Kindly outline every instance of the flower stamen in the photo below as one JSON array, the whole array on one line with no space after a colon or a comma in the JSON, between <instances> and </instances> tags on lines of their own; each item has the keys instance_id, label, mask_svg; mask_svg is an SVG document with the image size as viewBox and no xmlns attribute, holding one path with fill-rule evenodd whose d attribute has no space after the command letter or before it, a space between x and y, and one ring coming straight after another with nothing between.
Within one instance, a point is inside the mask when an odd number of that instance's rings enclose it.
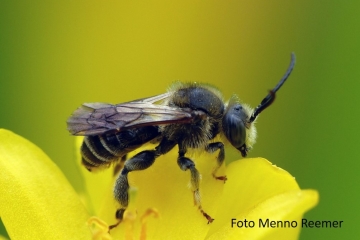
<instances>
[{"instance_id":1,"label":"flower stamen","mask_svg":"<svg viewBox=\"0 0 360 240\"><path fill-rule=\"evenodd\" d=\"M149 216L152 215L155 217L153 218L157 218L159 217L159 213L157 209L153 208L149 208L142 216L140 219L141 223L141 227L140 240L146 240L147 234L147 221Z\"/></svg>"},{"instance_id":2,"label":"flower stamen","mask_svg":"<svg viewBox=\"0 0 360 240\"><path fill-rule=\"evenodd\" d=\"M109 229L108 224L99 218L95 216L91 216L87 222L87 225L91 227L90 228L92 233L92 239L95 240L112 240L112 238L109 233L108 230Z\"/></svg>"}]
</instances>

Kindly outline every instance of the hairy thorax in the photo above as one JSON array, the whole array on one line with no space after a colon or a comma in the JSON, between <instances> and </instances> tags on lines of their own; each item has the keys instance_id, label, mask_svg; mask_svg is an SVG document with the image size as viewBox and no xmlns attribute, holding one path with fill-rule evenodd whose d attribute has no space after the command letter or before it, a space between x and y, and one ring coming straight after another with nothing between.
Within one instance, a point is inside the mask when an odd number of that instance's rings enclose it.
<instances>
[{"instance_id":1,"label":"hairy thorax","mask_svg":"<svg viewBox=\"0 0 360 240\"><path fill-rule=\"evenodd\" d=\"M177 107L189 109L194 117L192 123L182 124L171 124L163 127L162 130L163 134L170 140L178 142L185 148L204 148L208 143L212 139L219 133L220 124L224 111L224 103L220 92L215 88L211 86L202 84L202 85L194 83L176 84L169 90L174 92L173 93L167 104L173 107Z\"/></svg>"}]
</instances>

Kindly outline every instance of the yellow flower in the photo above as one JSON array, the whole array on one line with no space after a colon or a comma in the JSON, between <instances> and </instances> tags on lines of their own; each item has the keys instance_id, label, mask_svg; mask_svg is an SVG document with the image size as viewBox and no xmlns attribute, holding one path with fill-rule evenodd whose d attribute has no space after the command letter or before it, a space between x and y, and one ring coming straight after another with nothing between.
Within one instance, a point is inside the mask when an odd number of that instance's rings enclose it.
<instances>
[{"instance_id":1,"label":"yellow flower","mask_svg":"<svg viewBox=\"0 0 360 240\"><path fill-rule=\"evenodd\" d=\"M91 239L91 233L86 224L87 219L90 217L77 194L62 173L52 161L37 147L25 139L7 130L0 129L0 167L1 171L0 178L0 215L2 220L11 239Z\"/></svg>"},{"instance_id":2,"label":"yellow flower","mask_svg":"<svg viewBox=\"0 0 360 240\"><path fill-rule=\"evenodd\" d=\"M218 173L227 175L228 179L226 183L214 180L211 173L215 163L215 155L203 154L194 158L198 169L202 174L201 189L202 205L204 210L216 220L210 225L193 204L193 197L190 190L186 185L190 180L190 174L179 169L176 163L176 150L157 159L152 167L143 171L129 173L129 181L132 188L130 192L130 205L124 216L124 221L117 227L108 233L107 226L116 223L115 216L117 205L112 196L113 177L111 169L97 175L83 171L87 189L86 195L76 193L61 172L42 151L28 141L6 130L0 130L0 197L0 215L11 239L298 239L300 224L295 228L283 228L259 227L259 218L265 223L267 219L277 221L295 221L299 222L304 212L316 205L318 200L317 192L313 190L301 190L292 176L285 171L272 165L266 159L242 159L220 169ZM237 227L248 222L254 221L255 228Z\"/></svg>"}]
</instances>

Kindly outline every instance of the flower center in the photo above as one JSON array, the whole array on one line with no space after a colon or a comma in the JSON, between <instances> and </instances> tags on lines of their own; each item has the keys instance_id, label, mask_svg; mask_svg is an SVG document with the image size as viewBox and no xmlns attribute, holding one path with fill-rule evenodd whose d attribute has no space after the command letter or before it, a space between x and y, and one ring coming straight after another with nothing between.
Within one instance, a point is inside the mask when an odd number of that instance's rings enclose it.
<instances>
[{"instance_id":1,"label":"flower center","mask_svg":"<svg viewBox=\"0 0 360 240\"><path fill-rule=\"evenodd\" d=\"M125 234L124 232L125 239L135 239L135 224L138 224L137 220L140 220L140 233L139 240L147 240L147 222L150 216L152 216L157 219L160 215L157 209L153 208L150 208L145 211L139 219L136 212L128 211L125 212L124 217L121 224L125 224ZM109 231L109 225L105 221L95 216L91 216L87 222L90 227L92 234L92 240L111 240L113 239Z\"/></svg>"}]
</instances>

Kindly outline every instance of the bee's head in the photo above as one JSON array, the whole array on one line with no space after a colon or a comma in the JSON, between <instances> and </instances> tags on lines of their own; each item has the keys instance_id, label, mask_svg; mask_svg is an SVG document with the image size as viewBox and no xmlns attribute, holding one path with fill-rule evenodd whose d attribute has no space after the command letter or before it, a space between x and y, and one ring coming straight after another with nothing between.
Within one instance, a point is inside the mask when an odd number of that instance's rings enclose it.
<instances>
[{"instance_id":1,"label":"bee's head","mask_svg":"<svg viewBox=\"0 0 360 240\"><path fill-rule=\"evenodd\" d=\"M251 146L255 143L256 137L256 130L254 126L254 123L260 113L272 104L275 99L275 94L281 87L285 82L289 76L292 71L295 64L295 54L292 52L290 65L287 70L285 74L282 78L278 83L261 102L253 111L248 105L241 104L236 100L236 96L232 98L227 105L225 113L222 120L222 130L224 134L229 141L234 147L240 151L243 157L247 156L247 152L253 147Z\"/></svg>"},{"instance_id":2,"label":"bee's head","mask_svg":"<svg viewBox=\"0 0 360 240\"><path fill-rule=\"evenodd\" d=\"M246 157L247 153L252 147L255 142L256 138L256 129L253 122L250 122L250 117L253 110L248 106L240 103L232 98L228 104L222 120L222 129L224 134L227 139L234 147L240 151L243 157Z\"/></svg>"}]
</instances>

